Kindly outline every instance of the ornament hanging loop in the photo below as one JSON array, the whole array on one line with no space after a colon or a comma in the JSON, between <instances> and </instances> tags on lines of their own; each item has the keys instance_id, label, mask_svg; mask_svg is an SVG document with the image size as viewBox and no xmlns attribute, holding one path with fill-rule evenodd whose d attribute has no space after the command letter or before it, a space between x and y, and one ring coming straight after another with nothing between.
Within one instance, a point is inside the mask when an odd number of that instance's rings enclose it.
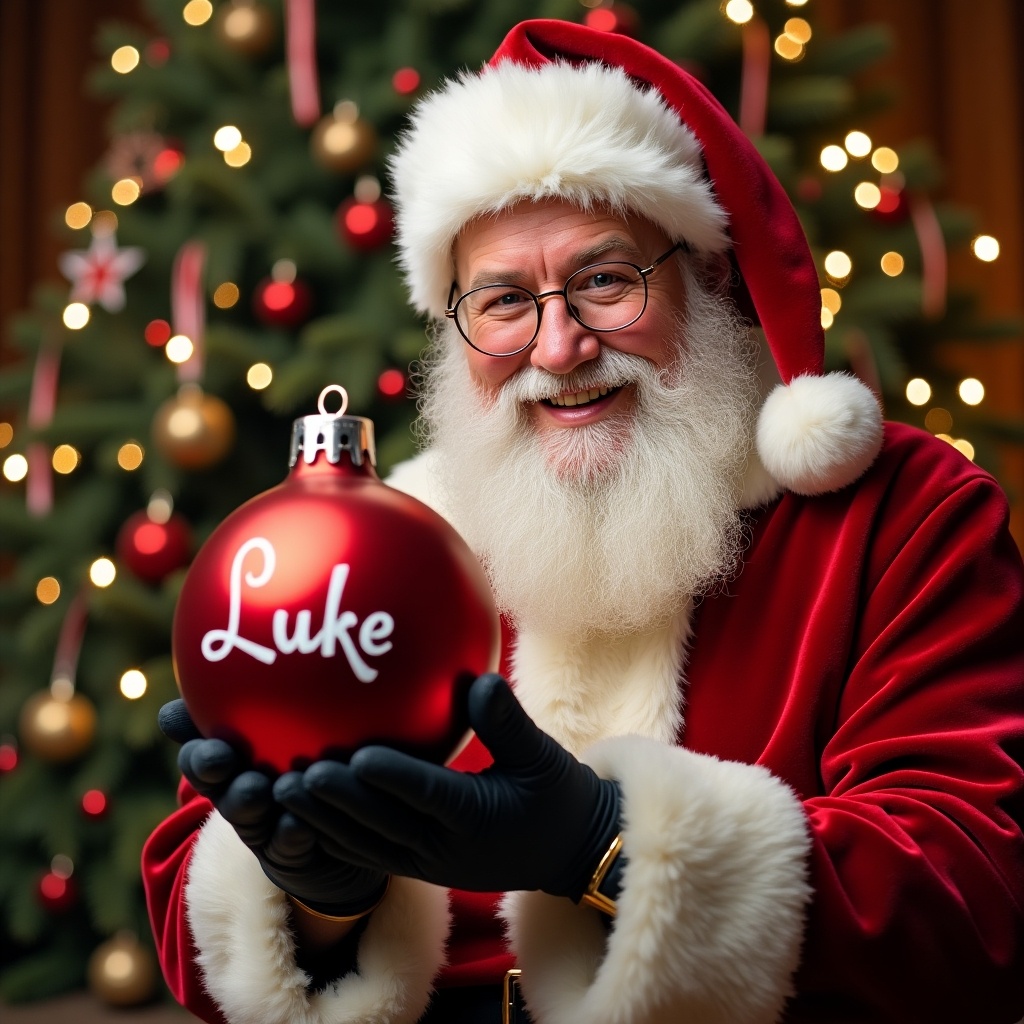
<instances>
[{"instance_id":1,"label":"ornament hanging loop","mask_svg":"<svg viewBox=\"0 0 1024 1024\"><path fill-rule=\"evenodd\" d=\"M324 416L331 416L340 417L344 416L348 407L348 395L346 390L341 386L336 384L326 385L321 392L317 402L317 406L320 414ZM340 408L334 413L329 413L326 407L326 399L328 394L336 393L340 395L341 403Z\"/></svg>"}]
</instances>

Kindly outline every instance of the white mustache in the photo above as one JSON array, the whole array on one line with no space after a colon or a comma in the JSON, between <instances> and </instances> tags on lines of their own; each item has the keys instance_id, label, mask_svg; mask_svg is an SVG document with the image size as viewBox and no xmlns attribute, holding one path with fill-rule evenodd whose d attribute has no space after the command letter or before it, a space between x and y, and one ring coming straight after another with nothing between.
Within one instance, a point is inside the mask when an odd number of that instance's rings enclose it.
<instances>
[{"instance_id":1,"label":"white mustache","mask_svg":"<svg viewBox=\"0 0 1024 1024\"><path fill-rule=\"evenodd\" d=\"M531 365L525 367L502 385L497 404L506 408L524 403L550 400L562 394L582 392L600 387L615 388L659 373L650 361L640 356L604 348L598 358L563 375L554 373Z\"/></svg>"}]
</instances>

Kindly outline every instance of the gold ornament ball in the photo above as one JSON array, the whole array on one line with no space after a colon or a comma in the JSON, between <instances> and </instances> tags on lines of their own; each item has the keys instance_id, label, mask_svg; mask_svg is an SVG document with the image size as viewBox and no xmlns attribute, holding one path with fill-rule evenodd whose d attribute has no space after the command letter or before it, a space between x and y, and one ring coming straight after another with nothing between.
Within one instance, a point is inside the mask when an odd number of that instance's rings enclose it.
<instances>
[{"instance_id":1,"label":"gold ornament ball","mask_svg":"<svg viewBox=\"0 0 1024 1024\"><path fill-rule=\"evenodd\" d=\"M157 409L152 426L152 433L156 446L171 463L183 469L194 470L207 468L222 460L230 450L234 442L236 431L234 417L229 407L221 399L207 394L197 387L184 387Z\"/></svg>"},{"instance_id":2,"label":"gold ornament ball","mask_svg":"<svg viewBox=\"0 0 1024 1024\"><path fill-rule=\"evenodd\" d=\"M225 46L246 56L259 56L266 53L277 37L277 26L274 17L266 7L252 0L232 0L218 9L215 22L215 30L218 37Z\"/></svg>"},{"instance_id":3,"label":"gold ornament ball","mask_svg":"<svg viewBox=\"0 0 1024 1024\"><path fill-rule=\"evenodd\" d=\"M88 968L88 982L91 992L106 1004L119 1007L139 1005L151 999L155 995L157 984L157 968L154 956L147 948L141 945L133 933L119 933L96 948L89 959Z\"/></svg>"},{"instance_id":4,"label":"gold ornament ball","mask_svg":"<svg viewBox=\"0 0 1024 1024\"><path fill-rule=\"evenodd\" d=\"M71 694L67 699L58 699L47 689L32 696L22 707L19 723L19 732L23 745L36 756L49 762L63 762L73 760L88 751L94 742L97 717L95 707L89 699L78 693Z\"/></svg>"},{"instance_id":5,"label":"gold ornament ball","mask_svg":"<svg viewBox=\"0 0 1024 1024\"><path fill-rule=\"evenodd\" d=\"M313 158L324 167L331 171L343 173L354 173L371 162L377 152L377 136L372 124L357 116L353 118L339 117L332 113L325 116L316 124L311 134L310 144Z\"/></svg>"}]
</instances>

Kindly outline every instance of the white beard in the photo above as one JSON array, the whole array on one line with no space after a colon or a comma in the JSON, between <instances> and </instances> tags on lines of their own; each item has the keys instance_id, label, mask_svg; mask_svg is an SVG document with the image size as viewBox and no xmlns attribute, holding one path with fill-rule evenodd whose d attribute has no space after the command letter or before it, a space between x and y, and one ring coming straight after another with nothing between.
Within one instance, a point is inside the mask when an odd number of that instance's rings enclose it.
<instances>
[{"instance_id":1,"label":"white beard","mask_svg":"<svg viewBox=\"0 0 1024 1024\"><path fill-rule=\"evenodd\" d=\"M422 377L421 428L436 457L446 509L454 524L484 564L499 607L519 627L578 638L646 632L667 622L688 599L727 579L735 571L744 538L739 504L745 466L753 450L757 389L747 328L729 301L712 296L688 273L686 317L677 328L679 359L662 371L645 359L603 347L599 358L562 377L528 365L503 385L496 399L484 398L467 373L462 339L449 324L438 328ZM630 382L636 389L635 413L588 426L536 432L527 414L527 403L564 392Z\"/></svg>"}]
</instances>

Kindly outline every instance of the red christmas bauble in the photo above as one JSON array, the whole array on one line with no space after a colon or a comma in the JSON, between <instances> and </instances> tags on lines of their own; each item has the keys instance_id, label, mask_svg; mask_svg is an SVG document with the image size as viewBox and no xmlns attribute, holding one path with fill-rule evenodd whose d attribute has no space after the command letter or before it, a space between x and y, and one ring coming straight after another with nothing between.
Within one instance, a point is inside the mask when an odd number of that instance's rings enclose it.
<instances>
[{"instance_id":1,"label":"red christmas bauble","mask_svg":"<svg viewBox=\"0 0 1024 1024\"><path fill-rule=\"evenodd\" d=\"M268 278L259 283L253 295L253 309L258 318L266 324L291 328L301 325L308 318L312 305L312 294L308 286L299 279L287 281Z\"/></svg>"},{"instance_id":2,"label":"red christmas bauble","mask_svg":"<svg viewBox=\"0 0 1024 1024\"><path fill-rule=\"evenodd\" d=\"M51 913L64 913L73 907L78 901L78 889L73 877L51 870L40 876L37 886L37 897L40 903Z\"/></svg>"},{"instance_id":3,"label":"red christmas bauble","mask_svg":"<svg viewBox=\"0 0 1024 1024\"><path fill-rule=\"evenodd\" d=\"M346 758L359 746L378 741L440 763L454 755L467 731L465 693L475 676L496 668L500 641L499 622L484 572L467 546L449 525L425 505L382 483L371 466L372 424L358 417L319 415L297 420L292 445L293 467L284 482L239 507L212 534L195 557L183 585L173 623L172 650L178 686L201 733L240 745L256 764L281 772L323 757Z\"/></svg>"},{"instance_id":4,"label":"red christmas bauble","mask_svg":"<svg viewBox=\"0 0 1024 1024\"><path fill-rule=\"evenodd\" d=\"M172 514L166 522L154 521L145 510L134 513L128 518L119 532L116 542L116 552L119 559L138 578L148 582L160 582L173 571L187 564L191 552L192 540L189 525L181 515Z\"/></svg>"},{"instance_id":5,"label":"red christmas bauble","mask_svg":"<svg viewBox=\"0 0 1024 1024\"><path fill-rule=\"evenodd\" d=\"M584 20L586 25L590 28L602 31L630 36L635 36L639 28L639 16L633 8L621 3L611 3L606 6L602 5L588 11Z\"/></svg>"},{"instance_id":6,"label":"red christmas bauble","mask_svg":"<svg viewBox=\"0 0 1024 1024\"><path fill-rule=\"evenodd\" d=\"M880 200L871 212L873 217L885 223L903 223L909 216L910 205L905 189L897 189L887 185L883 185L880 190L881 194Z\"/></svg>"},{"instance_id":7,"label":"red christmas bauble","mask_svg":"<svg viewBox=\"0 0 1024 1024\"><path fill-rule=\"evenodd\" d=\"M389 203L381 198L369 203L353 197L341 203L336 214L336 220L339 231L348 244L359 251L372 251L388 243L393 235L394 223L393 212Z\"/></svg>"}]
</instances>

